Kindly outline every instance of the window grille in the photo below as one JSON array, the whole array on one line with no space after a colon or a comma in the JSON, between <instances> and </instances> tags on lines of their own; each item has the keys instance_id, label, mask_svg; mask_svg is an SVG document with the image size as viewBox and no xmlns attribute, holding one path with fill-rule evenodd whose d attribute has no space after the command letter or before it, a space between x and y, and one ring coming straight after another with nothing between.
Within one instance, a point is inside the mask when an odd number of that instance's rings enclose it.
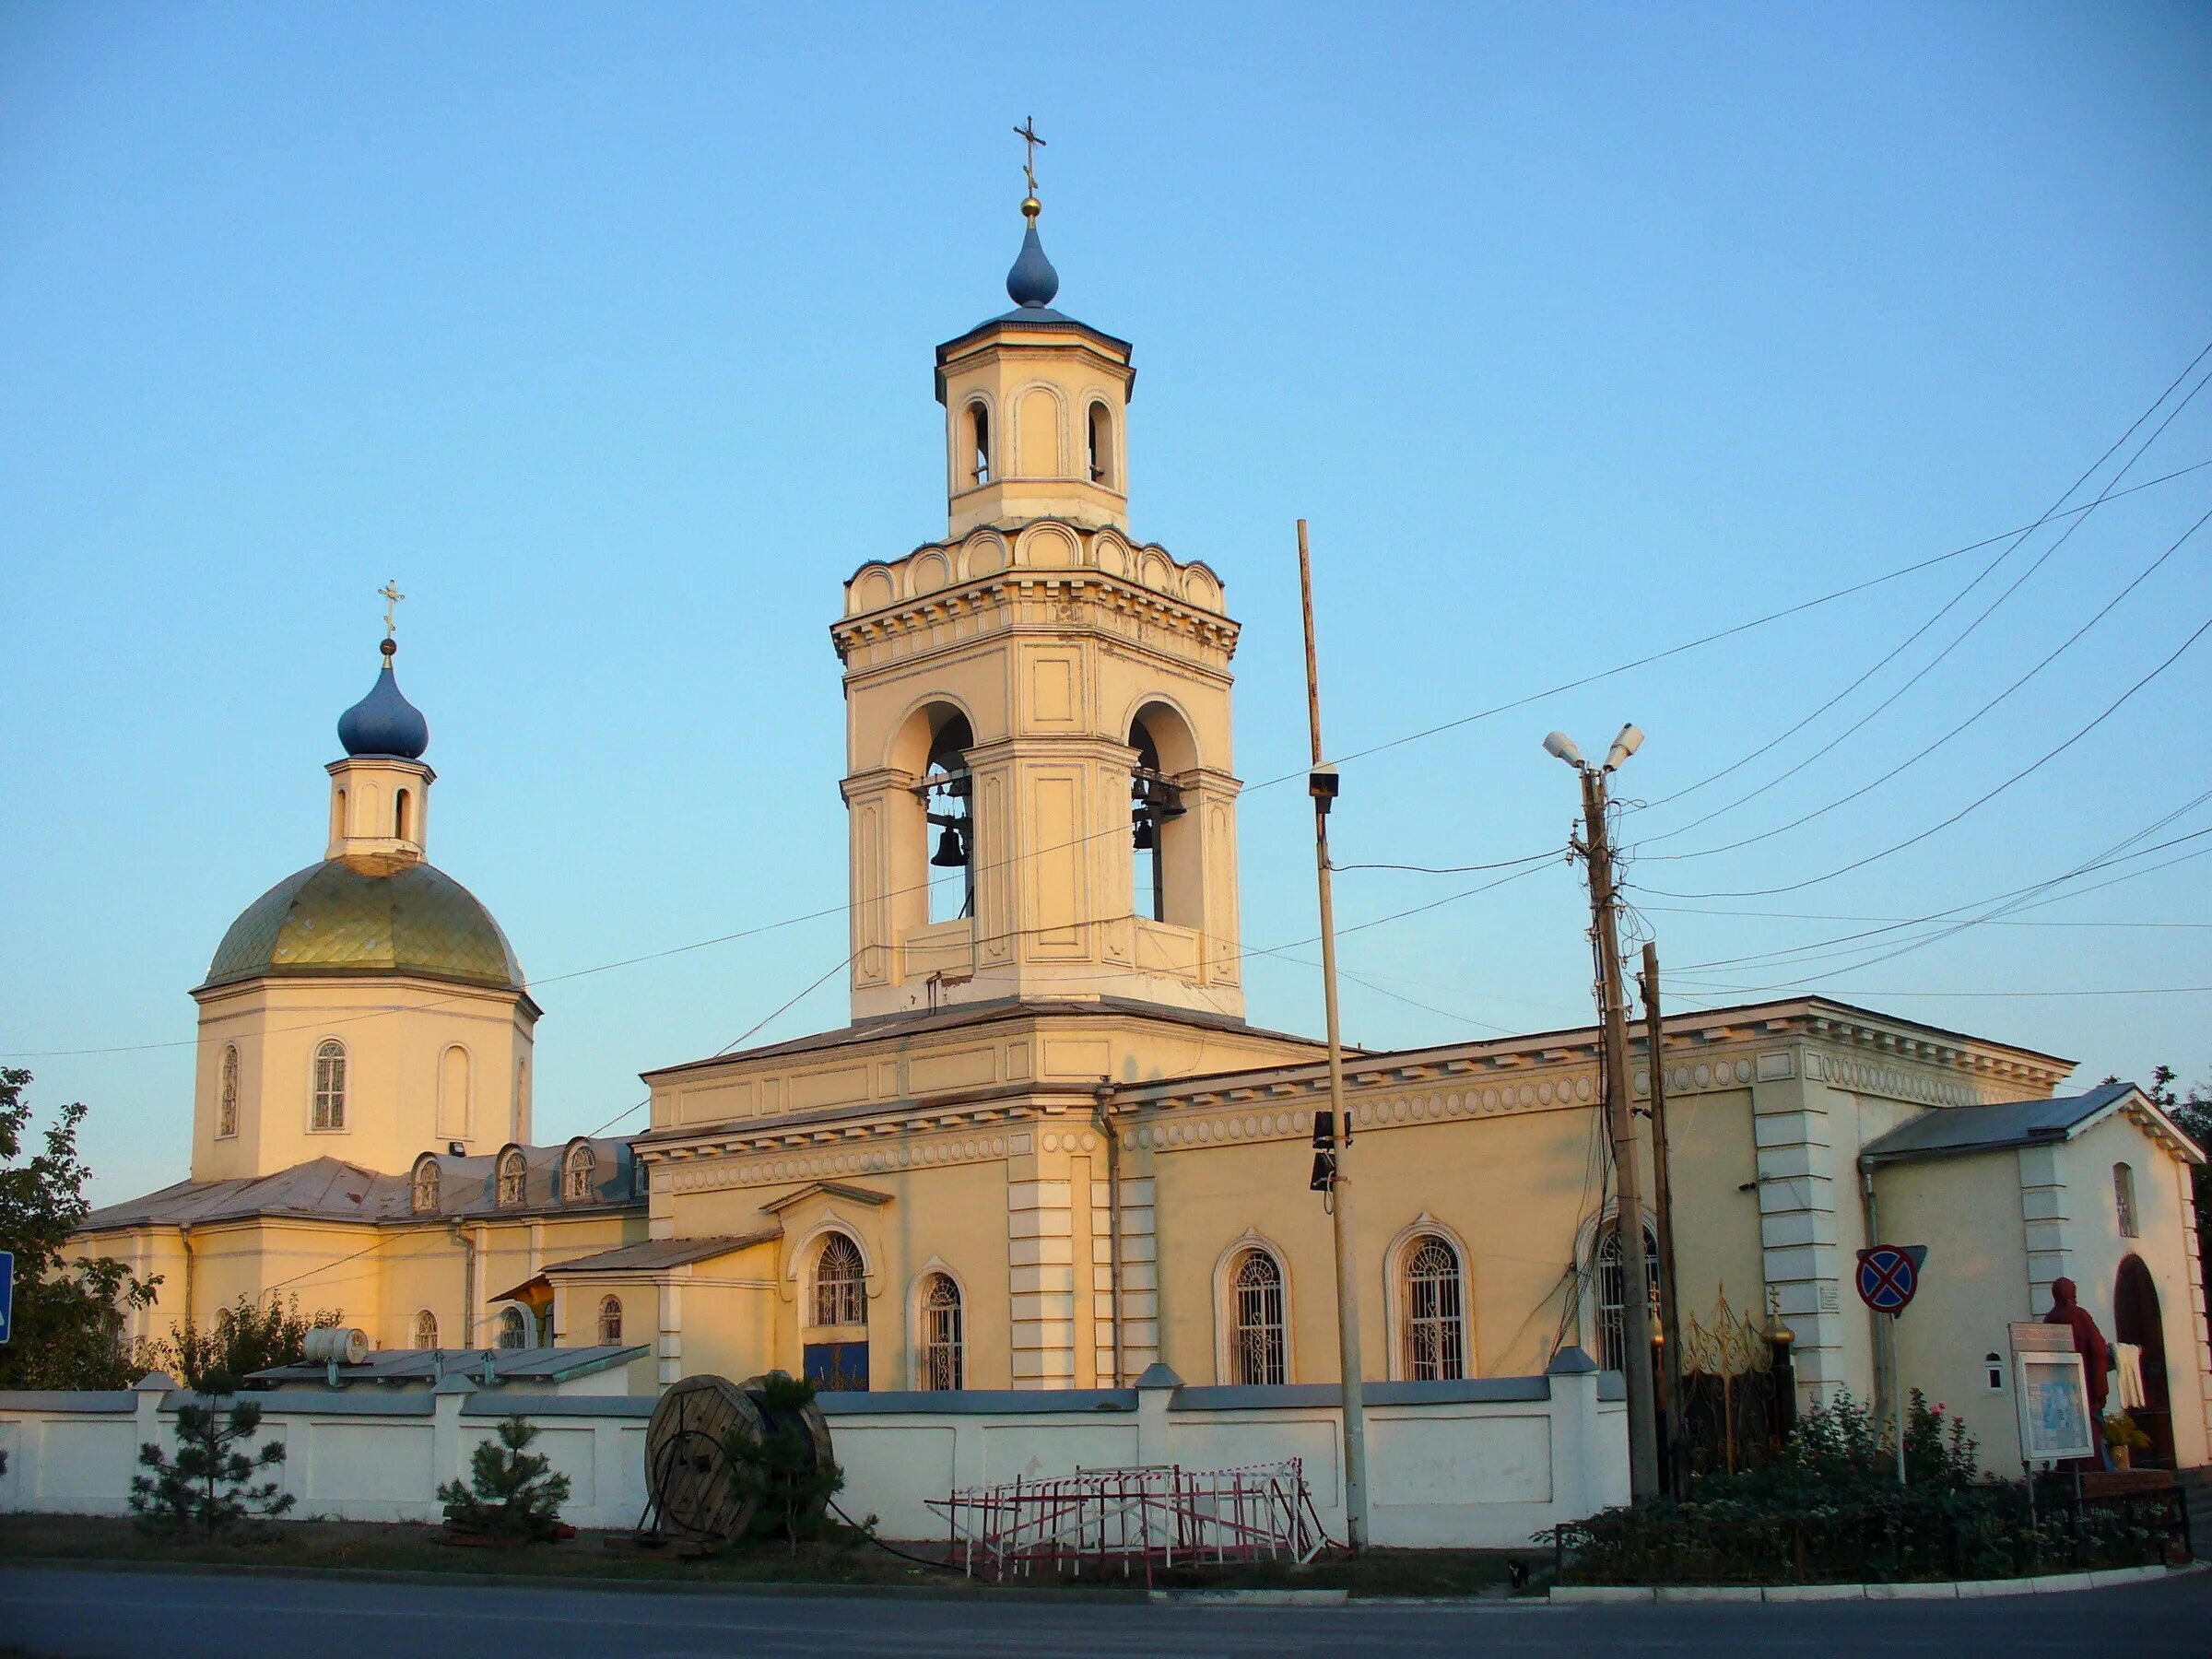
<instances>
[{"instance_id":1,"label":"window grille","mask_svg":"<svg viewBox=\"0 0 2212 1659\"><path fill-rule=\"evenodd\" d=\"M570 1202L589 1200L593 1196L595 1158L589 1146L578 1146L570 1152L564 1168L563 1183L563 1199Z\"/></svg>"},{"instance_id":2,"label":"window grille","mask_svg":"<svg viewBox=\"0 0 2212 1659\"><path fill-rule=\"evenodd\" d=\"M928 1390L959 1390L964 1386L964 1348L962 1310L959 1285L947 1274L935 1273L925 1281L921 1300L922 1335L920 1387Z\"/></svg>"},{"instance_id":3,"label":"window grille","mask_svg":"<svg viewBox=\"0 0 2212 1659\"><path fill-rule=\"evenodd\" d=\"M414 1347L419 1350L435 1349L439 1345L438 1321L434 1313L428 1310L422 1310L417 1314L414 1324Z\"/></svg>"},{"instance_id":4,"label":"window grille","mask_svg":"<svg viewBox=\"0 0 2212 1659\"><path fill-rule=\"evenodd\" d=\"M1415 1240L1406 1253L1403 1294L1406 1379L1417 1381L1460 1380L1464 1375L1464 1337L1463 1288L1457 1254L1443 1239L1429 1234Z\"/></svg>"},{"instance_id":5,"label":"window grille","mask_svg":"<svg viewBox=\"0 0 2212 1659\"><path fill-rule=\"evenodd\" d=\"M856 1243L843 1233L831 1233L825 1239L817 1261L814 1288L814 1324L818 1326L855 1326L866 1324L864 1265Z\"/></svg>"},{"instance_id":6,"label":"window grille","mask_svg":"<svg viewBox=\"0 0 2212 1659\"><path fill-rule=\"evenodd\" d=\"M496 1202L501 1206L519 1206L524 1202L525 1190L525 1161L520 1150L511 1150L501 1158L498 1170Z\"/></svg>"},{"instance_id":7,"label":"window grille","mask_svg":"<svg viewBox=\"0 0 2212 1659\"><path fill-rule=\"evenodd\" d=\"M236 1135L238 1129L239 1055L236 1045L225 1045L220 1066L218 1135L223 1136Z\"/></svg>"},{"instance_id":8,"label":"window grille","mask_svg":"<svg viewBox=\"0 0 2212 1659\"><path fill-rule=\"evenodd\" d=\"M314 1063L314 1088L312 1126L315 1131L339 1131L345 1128L347 1077L347 1056L343 1045L335 1040L326 1040L317 1047Z\"/></svg>"},{"instance_id":9,"label":"window grille","mask_svg":"<svg viewBox=\"0 0 2212 1659\"><path fill-rule=\"evenodd\" d=\"M529 1347L529 1323L522 1310L509 1306L500 1315L497 1346L501 1349L521 1349Z\"/></svg>"},{"instance_id":10,"label":"window grille","mask_svg":"<svg viewBox=\"0 0 2212 1659\"><path fill-rule=\"evenodd\" d=\"M1231 1278L1234 1319L1230 1347L1231 1381L1241 1384L1281 1384L1287 1382L1287 1350L1282 1271L1271 1253L1257 1249L1249 1251L1239 1260Z\"/></svg>"},{"instance_id":11,"label":"window grille","mask_svg":"<svg viewBox=\"0 0 2212 1659\"><path fill-rule=\"evenodd\" d=\"M603 1298L599 1307L598 1334L600 1343L608 1345L618 1344L622 1341L623 1324L623 1307L619 1297L611 1294Z\"/></svg>"},{"instance_id":12,"label":"window grille","mask_svg":"<svg viewBox=\"0 0 2212 1659\"><path fill-rule=\"evenodd\" d=\"M1608 1225L1595 1255L1598 1285L1600 1361L1602 1370L1621 1371L1625 1365L1623 1252L1617 1223ZM1643 1230L1648 1297L1656 1295L1659 1282L1658 1245L1654 1230L1647 1224Z\"/></svg>"},{"instance_id":13,"label":"window grille","mask_svg":"<svg viewBox=\"0 0 2212 1659\"><path fill-rule=\"evenodd\" d=\"M441 1195L441 1171L434 1159L426 1159L418 1165L414 1179L412 1197L412 1210L418 1214L433 1214L439 1209Z\"/></svg>"},{"instance_id":14,"label":"window grille","mask_svg":"<svg viewBox=\"0 0 2212 1659\"><path fill-rule=\"evenodd\" d=\"M2132 1238L2139 1236L2134 1173L2130 1164L2123 1162L2114 1164L2112 1171L2118 1227L2121 1236Z\"/></svg>"}]
</instances>

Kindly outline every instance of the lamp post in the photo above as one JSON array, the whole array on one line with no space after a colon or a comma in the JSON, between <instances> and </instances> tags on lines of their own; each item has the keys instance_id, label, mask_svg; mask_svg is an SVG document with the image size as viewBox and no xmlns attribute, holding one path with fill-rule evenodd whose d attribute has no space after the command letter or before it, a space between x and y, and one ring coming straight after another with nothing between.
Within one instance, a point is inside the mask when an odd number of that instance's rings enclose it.
<instances>
[{"instance_id":1,"label":"lamp post","mask_svg":"<svg viewBox=\"0 0 2212 1659\"><path fill-rule=\"evenodd\" d=\"M1571 844L1589 870L1594 943L1599 972L1605 1072L1605 1099L1616 1171L1617 1219L1623 1279L1621 1360L1627 1394L1631 1500L1639 1500L1658 1495L1659 1480L1651 1319L1637 1135L1629 1081L1627 1013L1618 935L1616 878L1607 825L1607 780L1641 746L1644 734L1630 724L1618 735L1602 766L1589 765L1572 740L1556 730L1543 741L1546 750L1577 771L1581 781L1584 835Z\"/></svg>"}]
</instances>

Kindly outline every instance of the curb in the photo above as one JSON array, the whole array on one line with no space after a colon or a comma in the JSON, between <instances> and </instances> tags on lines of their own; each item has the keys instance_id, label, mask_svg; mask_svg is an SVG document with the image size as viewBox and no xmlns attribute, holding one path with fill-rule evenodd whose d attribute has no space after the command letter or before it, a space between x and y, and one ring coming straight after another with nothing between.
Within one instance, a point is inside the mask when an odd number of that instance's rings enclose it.
<instances>
[{"instance_id":1,"label":"curb","mask_svg":"<svg viewBox=\"0 0 2212 1659\"><path fill-rule=\"evenodd\" d=\"M1167 1604L1267 1606L1344 1606L1350 1597L1347 1589L1288 1590L1266 1589L1179 1590L1175 1589L1154 1589L1145 1593L1146 1600L1154 1605Z\"/></svg>"},{"instance_id":2,"label":"curb","mask_svg":"<svg viewBox=\"0 0 2212 1659\"><path fill-rule=\"evenodd\" d=\"M1941 1600L2060 1594L2113 1587L2207 1571L2206 1562L2177 1568L2156 1566L2085 1571L2005 1580L1871 1583L1769 1585L1567 1586L1551 1588L1547 1596L1551 1605L1621 1605L1625 1604L1747 1603L1788 1604L1864 1600Z\"/></svg>"},{"instance_id":3,"label":"curb","mask_svg":"<svg viewBox=\"0 0 2212 1659\"><path fill-rule=\"evenodd\" d=\"M1004 1587L970 1581L958 1583L858 1584L759 1582L703 1583L677 1578L653 1579L361 1568L340 1568L246 1563L122 1560L73 1558L14 1557L0 1560L0 1571L128 1572L153 1575L234 1577L457 1588L478 1587L557 1592L567 1590L639 1594L767 1598L994 1600L1144 1605L1148 1594L1145 1589ZM1340 1594L1258 1592L1253 1594Z\"/></svg>"}]
</instances>

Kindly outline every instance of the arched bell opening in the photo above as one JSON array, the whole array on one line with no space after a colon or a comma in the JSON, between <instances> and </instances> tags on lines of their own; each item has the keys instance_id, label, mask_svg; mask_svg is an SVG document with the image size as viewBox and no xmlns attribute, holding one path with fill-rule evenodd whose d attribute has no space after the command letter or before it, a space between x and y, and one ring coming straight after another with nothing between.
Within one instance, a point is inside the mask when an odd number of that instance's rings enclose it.
<instances>
[{"instance_id":1,"label":"arched bell opening","mask_svg":"<svg viewBox=\"0 0 2212 1659\"><path fill-rule=\"evenodd\" d=\"M1196 831L1177 777L1194 764L1194 747L1179 714L1163 704L1148 704L1133 720L1127 743L1136 752L1131 773L1131 841L1133 909L1140 918L1192 928L1203 925Z\"/></svg>"},{"instance_id":2,"label":"arched bell opening","mask_svg":"<svg viewBox=\"0 0 2212 1659\"><path fill-rule=\"evenodd\" d=\"M929 748L918 791L924 805L924 829L928 843L928 922L932 924L973 917L975 900L975 844L972 782L965 752L976 743L969 720L956 710L946 710L942 721L933 720Z\"/></svg>"}]
</instances>

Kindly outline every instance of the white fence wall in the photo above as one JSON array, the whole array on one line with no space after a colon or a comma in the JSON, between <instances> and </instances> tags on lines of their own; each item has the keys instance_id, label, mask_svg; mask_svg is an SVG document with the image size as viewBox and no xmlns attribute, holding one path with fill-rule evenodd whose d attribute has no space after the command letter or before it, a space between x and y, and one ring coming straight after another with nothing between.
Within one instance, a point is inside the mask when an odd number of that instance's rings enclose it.
<instances>
[{"instance_id":1,"label":"white fence wall","mask_svg":"<svg viewBox=\"0 0 2212 1659\"><path fill-rule=\"evenodd\" d=\"M840 1501L853 1516L874 1513L885 1536L926 1539L944 1530L925 1504L955 1487L1140 1463L1210 1469L1300 1457L1324 1528L1342 1537L1344 1512L1335 1388L1185 1388L1170 1380L1133 1390L822 1395L847 1485ZM1370 1385L1367 1416L1372 1535L1382 1546L1503 1547L1525 1545L1536 1529L1627 1500L1625 1415L1594 1371L1538 1378ZM465 1474L472 1450L518 1410L542 1430L536 1444L572 1482L565 1516L582 1527L632 1526L645 1505L643 1446L653 1398L533 1395L450 1376L433 1392L394 1392L362 1383L337 1390L286 1390L261 1395L264 1437L284 1441L283 1488L296 1496L295 1516L378 1521L438 1519L437 1485ZM173 1449L177 1407L192 1396L151 1378L133 1391L93 1394L0 1394L0 1446L9 1464L0 1481L0 1510L123 1514L139 1445L150 1441Z\"/></svg>"}]
</instances>

